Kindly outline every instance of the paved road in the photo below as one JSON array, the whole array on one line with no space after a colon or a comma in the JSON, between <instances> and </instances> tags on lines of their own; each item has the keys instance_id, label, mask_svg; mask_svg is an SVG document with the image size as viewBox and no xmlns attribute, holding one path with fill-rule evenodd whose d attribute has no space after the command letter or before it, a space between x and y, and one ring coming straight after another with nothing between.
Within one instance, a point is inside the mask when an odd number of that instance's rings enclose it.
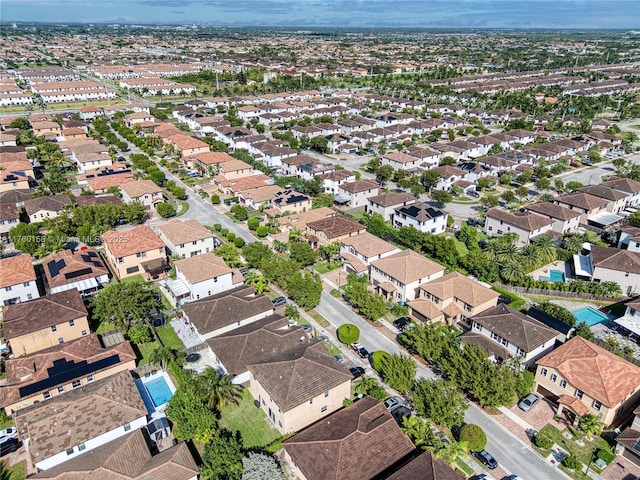
<instances>
[{"instance_id":1,"label":"paved road","mask_svg":"<svg viewBox=\"0 0 640 480\"><path fill-rule=\"evenodd\" d=\"M479 409L472 403L465 414L465 422L480 425L488 435L487 449L496 459L507 474L516 473L530 480L563 480L567 478L563 473L551 466L517 438ZM407 353L396 343L376 329L385 327L375 327L355 313L339 300L333 297L328 292L323 291L320 304L315 309L331 323L337 327L345 323L352 323L361 330L360 343L371 352L381 349L391 353ZM418 364L417 377L433 379L438 378L431 370L422 365Z\"/></svg>"}]
</instances>

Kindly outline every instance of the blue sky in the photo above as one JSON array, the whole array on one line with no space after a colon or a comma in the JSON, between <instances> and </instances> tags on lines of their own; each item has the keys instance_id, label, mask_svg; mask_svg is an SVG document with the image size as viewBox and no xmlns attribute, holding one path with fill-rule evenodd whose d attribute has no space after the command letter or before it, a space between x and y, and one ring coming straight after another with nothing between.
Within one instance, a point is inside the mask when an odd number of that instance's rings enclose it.
<instances>
[{"instance_id":1,"label":"blue sky","mask_svg":"<svg viewBox=\"0 0 640 480\"><path fill-rule=\"evenodd\" d=\"M335 27L422 27L426 28L449 27L472 28L551 28L640 29L640 0L0 0L0 18L4 21L142 23L206 23L218 25Z\"/></svg>"}]
</instances>

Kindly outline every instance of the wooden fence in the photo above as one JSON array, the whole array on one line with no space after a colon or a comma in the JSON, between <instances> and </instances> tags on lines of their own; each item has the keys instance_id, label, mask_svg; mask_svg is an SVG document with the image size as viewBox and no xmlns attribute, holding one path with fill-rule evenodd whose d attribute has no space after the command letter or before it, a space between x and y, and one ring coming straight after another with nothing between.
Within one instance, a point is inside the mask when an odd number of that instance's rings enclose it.
<instances>
[{"instance_id":1,"label":"wooden fence","mask_svg":"<svg viewBox=\"0 0 640 480\"><path fill-rule=\"evenodd\" d=\"M623 296L610 297L585 293L573 292L547 289L543 289L528 287L522 287L506 285L495 283L498 287L512 292L526 294L561 297L571 299L569 298L613 302L611 303L629 300L629 297Z\"/></svg>"}]
</instances>

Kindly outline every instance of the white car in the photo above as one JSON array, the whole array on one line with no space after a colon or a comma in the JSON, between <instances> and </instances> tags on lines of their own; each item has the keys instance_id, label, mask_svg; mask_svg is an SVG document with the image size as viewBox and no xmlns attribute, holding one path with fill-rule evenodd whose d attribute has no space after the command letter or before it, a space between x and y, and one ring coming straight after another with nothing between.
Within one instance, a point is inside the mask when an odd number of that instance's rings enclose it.
<instances>
[{"instance_id":1,"label":"white car","mask_svg":"<svg viewBox=\"0 0 640 480\"><path fill-rule=\"evenodd\" d=\"M17 438L17 431L15 427L8 427L8 428L1 430L0 431L0 443L5 442L5 441L13 438Z\"/></svg>"}]
</instances>

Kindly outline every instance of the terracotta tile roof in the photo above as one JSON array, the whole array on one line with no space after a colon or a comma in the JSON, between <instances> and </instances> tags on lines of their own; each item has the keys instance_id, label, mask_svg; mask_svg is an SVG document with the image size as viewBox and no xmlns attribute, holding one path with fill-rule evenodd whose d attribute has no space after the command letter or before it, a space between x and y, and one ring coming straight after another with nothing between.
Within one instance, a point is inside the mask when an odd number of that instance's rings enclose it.
<instances>
[{"instance_id":1,"label":"terracotta tile roof","mask_svg":"<svg viewBox=\"0 0 640 480\"><path fill-rule=\"evenodd\" d=\"M408 437L404 435L391 415L382 403L370 397L365 397L334 413L299 432L293 437L283 442L283 446L307 480L369 480L413 451L414 447Z\"/></svg>"},{"instance_id":2,"label":"terracotta tile roof","mask_svg":"<svg viewBox=\"0 0 640 480\"><path fill-rule=\"evenodd\" d=\"M343 183L339 188L350 193L356 193L365 192L370 190L374 190L377 192L379 189L379 185L376 181L368 179L364 179L362 180L356 180L352 182Z\"/></svg>"},{"instance_id":3,"label":"terracotta tile roof","mask_svg":"<svg viewBox=\"0 0 640 480\"><path fill-rule=\"evenodd\" d=\"M550 228L553 224L553 220L549 219L530 213L524 212L512 213L496 208L492 208L484 215L487 217L496 219L530 232L547 227Z\"/></svg>"},{"instance_id":4,"label":"terracotta tile roof","mask_svg":"<svg viewBox=\"0 0 640 480\"><path fill-rule=\"evenodd\" d=\"M14 256L0 259L0 288L3 288L36 280L36 276L30 255L25 254Z\"/></svg>"},{"instance_id":5,"label":"terracotta tile roof","mask_svg":"<svg viewBox=\"0 0 640 480\"><path fill-rule=\"evenodd\" d=\"M221 328L241 322L246 319L259 315L267 316L273 314L273 305L267 295L255 295L255 289L250 286L243 286L183 305L183 311L202 336Z\"/></svg>"},{"instance_id":6,"label":"terracotta tile roof","mask_svg":"<svg viewBox=\"0 0 640 480\"><path fill-rule=\"evenodd\" d=\"M537 365L555 368L570 384L609 407L614 407L638 389L640 385L640 367L635 365L600 347L579 336L575 336L561 346L537 361Z\"/></svg>"},{"instance_id":7,"label":"terracotta tile roof","mask_svg":"<svg viewBox=\"0 0 640 480\"><path fill-rule=\"evenodd\" d=\"M82 195L75 198L75 200L78 206L102 205L107 204L111 204L119 206L122 205L122 201L116 196L112 194L102 194L100 195Z\"/></svg>"},{"instance_id":8,"label":"terracotta tile roof","mask_svg":"<svg viewBox=\"0 0 640 480\"><path fill-rule=\"evenodd\" d=\"M209 148L208 144L196 138L190 136L183 133L179 133L168 137L169 141L174 144L176 148L180 150L184 150L200 148Z\"/></svg>"},{"instance_id":9,"label":"terracotta tile roof","mask_svg":"<svg viewBox=\"0 0 640 480\"><path fill-rule=\"evenodd\" d=\"M439 306L435 304L432 300L425 298L421 297L410 301L408 305L412 310L428 320L434 320L442 316L443 313Z\"/></svg>"},{"instance_id":10,"label":"terracotta tile roof","mask_svg":"<svg viewBox=\"0 0 640 480\"><path fill-rule=\"evenodd\" d=\"M511 357L511 352L505 347L483 334L472 331L468 331L463 334L460 337L466 344L482 348L489 356L494 356L494 358L498 358L507 359Z\"/></svg>"},{"instance_id":11,"label":"terracotta tile roof","mask_svg":"<svg viewBox=\"0 0 640 480\"><path fill-rule=\"evenodd\" d=\"M255 364L248 365L249 370L255 379L273 399L276 404L285 412L294 408L325 392L353 379L351 373L331 355L322 341L314 341L310 343L301 343L283 352L278 353Z\"/></svg>"},{"instance_id":12,"label":"terracotta tile roof","mask_svg":"<svg viewBox=\"0 0 640 480\"><path fill-rule=\"evenodd\" d=\"M42 263L47 282L50 288L58 287L90 278L98 277L109 273L97 251L93 248L88 247L86 250L64 250L50 255L44 258Z\"/></svg>"},{"instance_id":13,"label":"terracotta tile roof","mask_svg":"<svg viewBox=\"0 0 640 480\"><path fill-rule=\"evenodd\" d=\"M71 205L71 200L68 195L60 194L62 195L56 195L40 197L24 201L24 208L28 215L31 215L41 210L50 211L52 212L64 210L65 207Z\"/></svg>"},{"instance_id":14,"label":"terracotta tile roof","mask_svg":"<svg viewBox=\"0 0 640 480\"><path fill-rule=\"evenodd\" d=\"M159 193L162 193L162 189L158 186L151 180L139 180L122 184L120 187L121 190L128 195L132 199L138 198L147 194L151 195Z\"/></svg>"},{"instance_id":15,"label":"terracotta tile roof","mask_svg":"<svg viewBox=\"0 0 640 480\"><path fill-rule=\"evenodd\" d=\"M113 230L105 232L102 236L104 246L116 259L139 253L161 248L165 246L161 239L152 229L145 225L138 225L132 229L120 232Z\"/></svg>"},{"instance_id":16,"label":"terracotta tile roof","mask_svg":"<svg viewBox=\"0 0 640 480\"><path fill-rule=\"evenodd\" d=\"M389 476L385 476L386 480L460 480L461 477L447 464L442 460L436 459L431 451L423 451L419 455L404 465Z\"/></svg>"},{"instance_id":17,"label":"terracotta tile roof","mask_svg":"<svg viewBox=\"0 0 640 480\"><path fill-rule=\"evenodd\" d=\"M446 300L456 298L465 303L474 307L479 306L492 300L496 300L501 295L493 290L484 286L478 282L470 279L457 272L451 272L443 277L433 280L420 286L420 289L431 294L436 296L439 300Z\"/></svg>"},{"instance_id":18,"label":"terracotta tile roof","mask_svg":"<svg viewBox=\"0 0 640 480\"><path fill-rule=\"evenodd\" d=\"M540 322L530 317L503 304L499 304L471 317L471 320L480 324L492 332L497 334L506 339L511 343L521 348L527 352L531 352L536 348L552 340L557 336L558 332L546 326Z\"/></svg>"},{"instance_id":19,"label":"terracotta tile roof","mask_svg":"<svg viewBox=\"0 0 640 480\"><path fill-rule=\"evenodd\" d=\"M313 233L318 232L323 232L329 240L353 233L365 231L367 229L363 225L342 215L339 215L307 223L307 230Z\"/></svg>"},{"instance_id":20,"label":"terracotta tile roof","mask_svg":"<svg viewBox=\"0 0 640 480\"><path fill-rule=\"evenodd\" d=\"M301 327L295 325L289 326L288 320L279 315L272 315L224 334L206 341L225 367L230 373L237 375L247 371L249 365L259 363L274 355L279 354L301 343L301 339L308 343L308 338Z\"/></svg>"},{"instance_id":21,"label":"terracotta tile roof","mask_svg":"<svg viewBox=\"0 0 640 480\"><path fill-rule=\"evenodd\" d=\"M341 254L341 258L344 264L348 265L352 268L358 273L363 273L368 271L368 267L358 258L356 256L346 252Z\"/></svg>"},{"instance_id":22,"label":"terracotta tile roof","mask_svg":"<svg viewBox=\"0 0 640 480\"><path fill-rule=\"evenodd\" d=\"M640 253L621 249L591 245L591 253L594 267L598 267L623 272L627 272L640 274Z\"/></svg>"},{"instance_id":23,"label":"terracotta tile roof","mask_svg":"<svg viewBox=\"0 0 640 480\"><path fill-rule=\"evenodd\" d=\"M401 205L409 203L416 203L416 197L409 193L403 192L389 192L378 195L372 196L367 199L371 203L379 205L383 207L388 207Z\"/></svg>"},{"instance_id":24,"label":"terracotta tile roof","mask_svg":"<svg viewBox=\"0 0 640 480\"><path fill-rule=\"evenodd\" d=\"M157 227L161 234L169 240L174 245L186 244L195 241L213 238L213 234L198 221L193 219L184 221L174 220Z\"/></svg>"},{"instance_id":25,"label":"terracotta tile roof","mask_svg":"<svg viewBox=\"0 0 640 480\"><path fill-rule=\"evenodd\" d=\"M293 228L296 228L302 231L306 229L307 224L319 220L328 218L336 215L336 212L332 209L328 207L322 207L317 209L309 210L305 212L301 212L284 216L278 218L278 223L282 226Z\"/></svg>"},{"instance_id":26,"label":"terracotta tile roof","mask_svg":"<svg viewBox=\"0 0 640 480\"><path fill-rule=\"evenodd\" d=\"M20 439L29 439L29 450L34 463L44 460L71 447L85 442L147 415L147 410L129 371L125 371L51 398L45 402L36 404L20 410L14 416Z\"/></svg>"},{"instance_id":27,"label":"terracotta tile roof","mask_svg":"<svg viewBox=\"0 0 640 480\"><path fill-rule=\"evenodd\" d=\"M134 181L134 174L130 171L125 172L119 172L88 179L87 183L91 190L94 191L104 190L114 186L119 187L124 184Z\"/></svg>"},{"instance_id":28,"label":"terracotta tile roof","mask_svg":"<svg viewBox=\"0 0 640 480\"><path fill-rule=\"evenodd\" d=\"M538 214L551 217L551 218L566 221L581 216L580 212L566 208L566 207L550 202L538 202L525 206L526 210Z\"/></svg>"},{"instance_id":29,"label":"terracotta tile roof","mask_svg":"<svg viewBox=\"0 0 640 480\"><path fill-rule=\"evenodd\" d=\"M434 274L445 271L445 267L421 255L410 249L408 249L389 256L372 262L372 266L391 276L405 285Z\"/></svg>"},{"instance_id":30,"label":"terracotta tile roof","mask_svg":"<svg viewBox=\"0 0 640 480\"><path fill-rule=\"evenodd\" d=\"M359 253L368 258L372 258L393 251L397 250L397 247L386 241L366 231L356 235L345 239L340 242L344 245L352 247Z\"/></svg>"},{"instance_id":31,"label":"terracotta tile roof","mask_svg":"<svg viewBox=\"0 0 640 480\"><path fill-rule=\"evenodd\" d=\"M284 189L276 185L264 185L256 188L252 188L241 191L242 198L248 199L257 204L262 203L268 201L272 201L277 195L283 193Z\"/></svg>"},{"instance_id":32,"label":"terracotta tile roof","mask_svg":"<svg viewBox=\"0 0 640 480\"><path fill-rule=\"evenodd\" d=\"M578 416L582 416L590 412L589 407L584 404L581 400L574 396L564 394L559 397L558 402L559 404L569 406Z\"/></svg>"},{"instance_id":33,"label":"terracotta tile roof","mask_svg":"<svg viewBox=\"0 0 640 480\"><path fill-rule=\"evenodd\" d=\"M106 348L101 345L100 341L94 332L84 337L68 342L31 354L6 360L6 376L7 384L0 388L0 408L41 392L53 389L60 385L69 383L76 379L130 362L135 365L136 355L129 342L122 342ZM102 362L105 366L101 366L101 361L115 358L115 362Z\"/></svg>"},{"instance_id":34,"label":"terracotta tile roof","mask_svg":"<svg viewBox=\"0 0 640 480\"><path fill-rule=\"evenodd\" d=\"M153 479L172 480L189 480L198 476L199 470L186 444L182 442L161 452L154 456L151 455L142 431L138 429L125 437L119 438L55 467L37 474L32 478L43 478L59 480L149 480Z\"/></svg>"},{"instance_id":35,"label":"terracotta tile roof","mask_svg":"<svg viewBox=\"0 0 640 480\"><path fill-rule=\"evenodd\" d=\"M390 161L405 164L409 163L416 162L417 158L406 154L401 152L393 152L382 155L382 158Z\"/></svg>"},{"instance_id":36,"label":"terracotta tile roof","mask_svg":"<svg viewBox=\"0 0 640 480\"><path fill-rule=\"evenodd\" d=\"M227 266L223 259L211 252L200 255L174 261L175 268L180 271L191 284L198 283L210 279L233 273L233 270Z\"/></svg>"},{"instance_id":37,"label":"terracotta tile roof","mask_svg":"<svg viewBox=\"0 0 640 480\"><path fill-rule=\"evenodd\" d=\"M36 299L4 307L3 321L2 326L5 338L10 339L47 328L56 325L87 316L87 311L79 292L75 288Z\"/></svg>"},{"instance_id":38,"label":"terracotta tile roof","mask_svg":"<svg viewBox=\"0 0 640 480\"><path fill-rule=\"evenodd\" d=\"M19 212L18 208L15 203L4 203L0 201L0 221L16 220L19 219ZM0 274L0 284L3 282Z\"/></svg>"}]
</instances>

